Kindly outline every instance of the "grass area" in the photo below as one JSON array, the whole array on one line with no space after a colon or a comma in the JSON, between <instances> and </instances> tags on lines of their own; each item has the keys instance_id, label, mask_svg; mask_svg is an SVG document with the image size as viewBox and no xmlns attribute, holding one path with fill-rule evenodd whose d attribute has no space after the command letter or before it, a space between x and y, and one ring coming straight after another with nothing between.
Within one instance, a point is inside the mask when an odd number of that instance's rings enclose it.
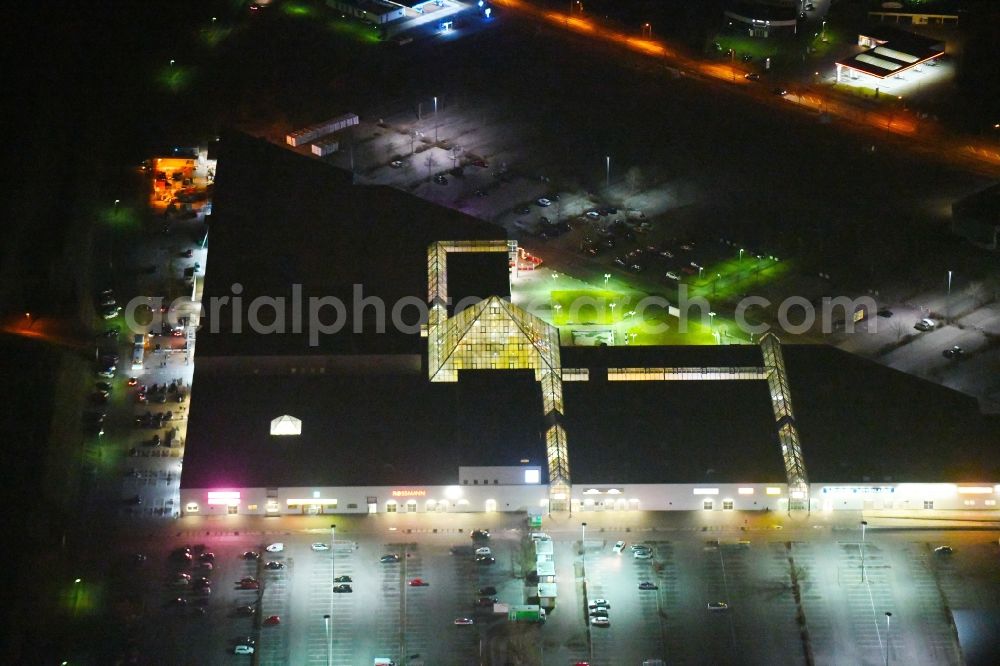
<instances>
[{"instance_id":1,"label":"grass area","mask_svg":"<svg viewBox=\"0 0 1000 666\"><path fill-rule=\"evenodd\" d=\"M218 26L214 24L210 27L205 28L200 31L200 37L203 43L210 47L216 47L224 41L233 33L233 29L229 27Z\"/></svg>"},{"instance_id":2,"label":"grass area","mask_svg":"<svg viewBox=\"0 0 1000 666\"><path fill-rule=\"evenodd\" d=\"M98 215L99 219L105 224L110 227L121 230L126 229L138 229L141 223L141 213L132 206L122 203L118 203L101 209Z\"/></svg>"},{"instance_id":3,"label":"grass area","mask_svg":"<svg viewBox=\"0 0 1000 666\"><path fill-rule=\"evenodd\" d=\"M179 93L184 91L191 85L193 78L193 71L191 68L182 66L174 62L161 69L157 77L159 84L168 91L174 93Z\"/></svg>"},{"instance_id":4,"label":"grass area","mask_svg":"<svg viewBox=\"0 0 1000 666\"><path fill-rule=\"evenodd\" d=\"M337 34L342 35L363 43L379 43L380 39L378 31L372 26L350 19L334 19L329 22L328 26L331 31Z\"/></svg>"},{"instance_id":5,"label":"grass area","mask_svg":"<svg viewBox=\"0 0 1000 666\"><path fill-rule=\"evenodd\" d=\"M775 260L765 256L761 260L745 255L741 259L737 257L707 266L700 279L694 280L690 288L690 297L706 297L710 302L715 301L723 302L737 300L754 287L766 282L772 281L786 274L792 268L788 260Z\"/></svg>"},{"instance_id":6,"label":"grass area","mask_svg":"<svg viewBox=\"0 0 1000 666\"><path fill-rule=\"evenodd\" d=\"M656 300L649 300L647 294L637 291L620 291L596 289L578 289L574 290L552 290L551 297L553 308L550 323L560 328L562 339L567 342L573 340L573 332L583 326L601 326L614 330L616 343L642 345L679 345L714 344L715 340L709 327L698 321L687 321L686 330L681 331L681 321L668 313L662 303Z\"/></svg>"},{"instance_id":7,"label":"grass area","mask_svg":"<svg viewBox=\"0 0 1000 666\"><path fill-rule=\"evenodd\" d=\"M301 2L287 1L287 0L280 5L282 11L289 16L311 16L314 12L313 7Z\"/></svg>"},{"instance_id":8,"label":"grass area","mask_svg":"<svg viewBox=\"0 0 1000 666\"><path fill-rule=\"evenodd\" d=\"M831 86L834 91L841 94L865 100L871 103L877 104L886 108L902 108L902 102L896 95L879 92L876 96L876 91L873 89L842 83L836 83Z\"/></svg>"}]
</instances>

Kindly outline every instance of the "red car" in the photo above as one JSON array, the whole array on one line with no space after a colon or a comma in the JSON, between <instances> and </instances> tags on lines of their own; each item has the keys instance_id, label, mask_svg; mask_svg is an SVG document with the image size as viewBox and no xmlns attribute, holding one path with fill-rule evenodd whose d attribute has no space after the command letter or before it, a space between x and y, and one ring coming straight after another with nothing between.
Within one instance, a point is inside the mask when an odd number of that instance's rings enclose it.
<instances>
[{"instance_id":1,"label":"red car","mask_svg":"<svg viewBox=\"0 0 1000 666\"><path fill-rule=\"evenodd\" d=\"M128 378L128 386L135 386L137 383L137 378L133 377Z\"/></svg>"},{"instance_id":2,"label":"red car","mask_svg":"<svg viewBox=\"0 0 1000 666\"><path fill-rule=\"evenodd\" d=\"M264 626L274 626L280 624L280 617L276 615L273 615L265 618L263 622Z\"/></svg>"},{"instance_id":3,"label":"red car","mask_svg":"<svg viewBox=\"0 0 1000 666\"><path fill-rule=\"evenodd\" d=\"M411 580L407 583L411 586L419 587L420 586L427 586L430 584L420 578L415 578Z\"/></svg>"},{"instance_id":4,"label":"red car","mask_svg":"<svg viewBox=\"0 0 1000 666\"><path fill-rule=\"evenodd\" d=\"M485 160L479 159L472 162L472 165L481 168L488 168L489 164Z\"/></svg>"}]
</instances>

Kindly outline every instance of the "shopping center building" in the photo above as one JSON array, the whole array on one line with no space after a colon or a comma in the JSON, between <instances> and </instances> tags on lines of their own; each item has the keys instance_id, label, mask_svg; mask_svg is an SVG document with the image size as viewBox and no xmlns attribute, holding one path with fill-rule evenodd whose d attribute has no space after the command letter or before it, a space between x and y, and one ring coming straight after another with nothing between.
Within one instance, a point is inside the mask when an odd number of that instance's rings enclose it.
<instances>
[{"instance_id":1,"label":"shopping center building","mask_svg":"<svg viewBox=\"0 0 1000 666\"><path fill-rule=\"evenodd\" d=\"M987 480L1000 478L991 424L970 398L823 346L784 346L771 334L756 345L685 347L563 347L557 329L509 301L517 247L500 228L387 187L354 184L350 174L259 140L234 133L224 138L217 174L213 220L181 488L181 508L186 515L496 511L774 510L901 509L992 509L1000 488ZM321 317L305 316L321 298L329 299ZM240 317L252 315L268 324L254 327Z\"/></svg>"}]
</instances>

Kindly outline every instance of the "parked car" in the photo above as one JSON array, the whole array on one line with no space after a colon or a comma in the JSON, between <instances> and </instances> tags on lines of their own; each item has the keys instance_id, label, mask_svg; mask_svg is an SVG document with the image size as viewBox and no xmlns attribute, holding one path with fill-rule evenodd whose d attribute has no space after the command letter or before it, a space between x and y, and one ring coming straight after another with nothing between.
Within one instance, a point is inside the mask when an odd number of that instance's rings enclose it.
<instances>
[{"instance_id":1,"label":"parked car","mask_svg":"<svg viewBox=\"0 0 1000 666\"><path fill-rule=\"evenodd\" d=\"M486 586L479 588L478 593L481 596L494 596L497 594L497 590L495 586Z\"/></svg>"},{"instance_id":2,"label":"parked car","mask_svg":"<svg viewBox=\"0 0 1000 666\"><path fill-rule=\"evenodd\" d=\"M285 549L283 543L279 542L277 543L272 543L266 547L266 551L274 553L277 552L281 552Z\"/></svg>"},{"instance_id":3,"label":"parked car","mask_svg":"<svg viewBox=\"0 0 1000 666\"><path fill-rule=\"evenodd\" d=\"M242 554L242 559L247 560L260 560L260 553L253 551L247 551Z\"/></svg>"},{"instance_id":4,"label":"parked car","mask_svg":"<svg viewBox=\"0 0 1000 666\"><path fill-rule=\"evenodd\" d=\"M457 626L468 626L474 624L474 620L470 618L462 617L460 618L456 618L453 623Z\"/></svg>"},{"instance_id":5,"label":"parked car","mask_svg":"<svg viewBox=\"0 0 1000 666\"><path fill-rule=\"evenodd\" d=\"M234 655L250 655L254 654L254 647L249 645L242 644L234 646Z\"/></svg>"},{"instance_id":6,"label":"parked car","mask_svg":"<svg viewBox=\"0 0 1000 666\"><path fill-rule=\"evenodd\" d=\"M318 552L322 552L329 551L330 547L328 543L322 542L316 542L311 544L311 550Z\"/></svg>"},{"instance_id":7,"label":"parked car","mask_svg":"<svg viewBox=\"0 0 1000 666\"><path fill-rule=\"evenodd\" d=\"M945 358L950 359L955 359L960 358L964 355L964 351L962 347L956 345L952 347L943 351L942 353Z\"/></svg>"},{"instance_id":8,"label":"parked car","mask_svg":"<svg viewBox=\"0 0 1000 666\"><path fill-rule=\"evenodd\" d=\"M934 549L935 554L940 555L951 555L954 551L952 547L947 545L943 545L938 547Z\"/></svg>"},{"instance_id":9,"label":"parked car","mask_svg":"<svg viewBox=\"0 0 1000 666\"><path fill-rule=\"evenodd\" d=\"M397 563L401 560L398 554L388 554L380 557L380 563Z\"/></svg>"},{"instance_id":10,"label":"parked car","mask_svg":"<svg viewBox=\"0 0 1000 666\"><path fill-rule=\"evenodd\" d=\"M717 601L715 602L709 602L707 605L707 609L711 611L722 611L728 609L728 604L725 602Z\"/></svg>"},{"instance_id":11,"label":"parked car","mask_svg":"<svg viewBox=\"0 0 1000 666\"><path fill-rule=\"evenodd\" d=\"M748 73L744 75L744 79L751 81L759 81L760 77L759 74L755 73Z\"/></svg>"},{"instance_id":12,"label":"parked car","mask_svg":"<svg viewBox=\"0 0 1000 666\"><path fill-rule=\"evenodd\" d=\"M620 554L623 550L625 546L625 541L619 540L614 544L613 549L613 553Z\"/></svg>"},{"instance_id":13,"label":"parked car","mask_svg":"<svg viewBox=\"0 0 1000 666\"><path fill-rule=\"evenodd\" d=\"M264 619L263 624L265 626L274 626L280 624L281 620L280 621L280 616L272 615Z\"/></svg>"},{"instance_id":14,"label":"parked car","mask_svg":"<svg viewBox=\"0 0 1000 666\"><path fill-rule=\"evenodd\" d=\"M927 318L923 318L914 325L915 329L919 331L927 331L932 330L936 327L936 323L934 320Z\"/></svg>"},{"instance_id":15,"label":"parked car","mask_svg":"<svg viewBox=\"0 0 1000 666\"><path fill-rule=\"evenodd\" d=\"M604 616L599 616L595 617L590 617L590 624L594 626L606 627L610 626L610 621L608 617Z\"/></svg>"},{"instance_id":16,"label":"parked car","mask_svg":"<svg viewBox=\"0 0 1000 666\"><path fill-rule=\"evenodd\" d=\"M334 578L334 583L349 583L353 582L352 577L348 575L341 575Z\"/></svg>"},{"instance_id":17,"label":"parked car","mask_svg":"<svg viewBox=\"0 0 1000 666\"><path fill-rule=\"evenodd\" d=\"M490 534L489 530L483 529L476 529L471 534L471 538L476 541L482 541L490 539Z\"/></svg>"},{"instance_id":18,"label":"parked car","mask_svg":"<svg viewBox=\"0 0 1000 666\"><path fill-rule=\"evenodd\" d=\"M285 568L285 564L283 562L273 561L269 561L265 564L265 568L269 570L281 570Z\"/></svg>"},{"instance_id":19,"label":"parked car","mask_svg":"<svg viewBox=\"0 0 1000 666\"><path fill-rule=\"evenodd\" d=\"M353 591L351 584L338 584L333 586L333 593L352 593Z\"/></svg>"},{"instance_id":20,"label":"parked car","mask_svg":"<svg viewBox=\"0 0 1000 666\"><path fill-rule=\"evenodd\" d=\"M429 583L425 581L421 578L416 578L409 580L408 585L412 587L418 587L429 586Z\"/></svg>"},{"instance_id":21,"label":"parked car","mask_svg":"<svg viewBox=\"0 0 1000 666\"><path fill-rule=\"evenodd\" d=\"M639 584L638 588L641 590L657 590L658 586L650 581L644 581Z\"/></svg>"}]
</instances>

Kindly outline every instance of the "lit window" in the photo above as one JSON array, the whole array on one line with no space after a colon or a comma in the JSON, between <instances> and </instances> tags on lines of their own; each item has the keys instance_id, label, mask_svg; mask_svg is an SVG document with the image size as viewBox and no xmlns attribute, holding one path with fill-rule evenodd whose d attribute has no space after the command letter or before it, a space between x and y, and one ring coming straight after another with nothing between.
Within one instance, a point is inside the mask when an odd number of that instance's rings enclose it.
<instances>
[{"instance_id":1,"label":"lit window","mask_svg":"<svg viewBox=\"0 0 1000 666\"><path fill-rule=\"evenodd\" d=\"M733 500L723 500L723 510L733 510L734 506L734 504Z\"/></svg>"},{"instance_id":2,"label":"lit window","mask_svg":"<svg viewBox=\"0 0 1000 666\"><path fill-rule=\"evenodd\" d=\"M754 494L754 488L750 487L742 487L738 489L738 494L743 495L750 495Z\"/></svg>"},{"instance_id":3,"label":"lit window","mask_svg":"<svg viewBox=\"0 0 1000 666\"><path fill-rule=\"evenodd\" d=\"M703 505L703 509L706 510L712 510L714 505L713 500L708 499L710 500L704 500Z\"/></svg>"},{"instance_id":4,"label":"lit window","mask_svg":"<svg viewBox=\"0 0 1000 666\"><path fill-rule=\"evenodd\" d=\"M934 509L934 501L930 500L931 501L925 500L923 503L923 508L926 509Z\"/></svg>"},{"instance_id":5,"label":"lit window","mask_svg":"<svg viewBox=\"0 0 1000 666\"><path fill-rule=\"evenodd\" d=\"M780 495L782 490L778 487L767 487L766 490L766 494L769 495Z\"/></svg>"},{"instance_id":6,"label":"lit window","mask_svg":"<svg viewBox=\"0 0 1000 666\"><path fill-rule=\"evenodd\" d=\"M966 506L973 506L977 503L976 502L975 500L964 500L963 504Z\"/></svg>"},{"instance_id":7,"label":"lit window","mask_svg":"<svg viewBox=\"0 0 1000 666\"><path fill-rule=\"evenodd\" d=\"M720 492L718 488L693 488L693 494L698 495L716 495Z\"/></svg>"},{"instance_id":8,"label":"lit window","mask_svg":"<svg viewBox=\"0 0 1000 666\"><path fill-rule=\"evenodd\" d=\"M536 469L525 469L524 472L524 484L536 484L540 483L540 470Z\"/></svg>"},{"instance_id":9,"label":"lit window","mask_svg":"<svg viewBox=\"0 0 1000 666\"><path fill-rule=\"evenodd\" d=\"M273 436L296 436L301 435L302 425L302 421L295 417L288 415L284 415L276 418L271 421L270 434Z\"/></svg>"},{"instance_id":10,"label":"lit window","mask_svg":"<svg viewBox=\"0 0 1000 666\"><path fill-rule=\"evenodd\" d=\"M199 510L199 506L197 503L193 502L189 502L186 506L186 511L189 512L198 512Z\"/></svg>"},{"instance_id":11,"label":"lit window","mask_svg":"<svg viewBox=\"0 0 1000 666\"><path fill-rule=\"evenodd\" d=\"M989 500L984 500L984 504L988 506L995 506L996 504L996 500L988 499Z\"/></svg>"},{"instance_id":12,"label":"lit window","mask_svg":"<svg viewBox=\"0 0 1000 666\"><path fill-rule=\"evenodd\" d=\"M255 504L248 504L247 507L248 511L257 511L259 505Z\"/></svg>"}]
</instances>

